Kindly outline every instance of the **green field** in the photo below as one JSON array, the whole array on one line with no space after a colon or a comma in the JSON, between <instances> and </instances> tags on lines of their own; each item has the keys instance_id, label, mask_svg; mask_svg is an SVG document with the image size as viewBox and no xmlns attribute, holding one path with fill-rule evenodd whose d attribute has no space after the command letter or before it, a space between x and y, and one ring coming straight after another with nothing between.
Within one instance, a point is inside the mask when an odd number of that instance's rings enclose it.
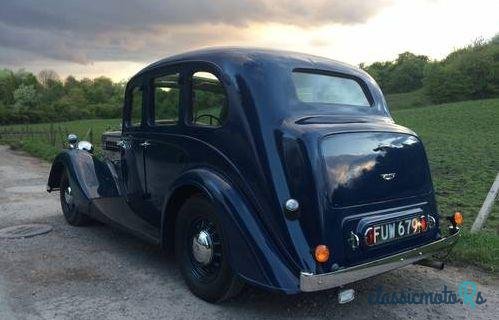
<instances>
[{"instance_id":1,"label":"green field","mask_svg":"<svg viewBox=\"0 0 499 320\"><path fill-rule=\"evenodd\" d=\"M404 98L404 94L388 96L387 101L393 108L392 114L397 122L410 128L417 132L425 143L430 163L440 211L444 214L450 214L457 210L461 211L465 217L465 225L463 238L453 252L452 257L456 262L476 264L494 272L499 269L499 205L496 204L484 230L476 236L467 233L499 169L499 99L480 100L421 107L413 107L422 104L420 95L416 92ZM56 146L48 145L46 137L22 139L10 139L1 133L7 127L0 127L0 140L48 160L52 159L60 148L61 142L59 137ZM52 125L56 128L62 127L83 137L92 127L94 138L94 143L98 146L100 142L100 134L108 128L119 128L120 119L112 120L85 120L68 122ZM45 124L29 126L32 130L46 129L51 125ZM21 130L25 126L10 126L9 129Z\"/></svg>"},{"instance_id":2,"label":"green field","mask_svg":"<svg viewBox=\"0 0 499 320\"><path fill-rule=\"evenodd\" d=\"M390 94L385 96L388 105L392 111L427 106L431 104L431 102L428 97L425 93L424 89L421 89L410 92L404 93Z\"/></svg>"},{"instance_id":3,"label":"green field","mask_svg":"<svg viewBox=\"0 0 499 320\"><path fill-rule=\"evenodd\" d=\"M450 214L457 210L461 211L465 217L465 226L464 231L469 230L499 170L499 99L489 99L463 102L394 111L393 115L397 122L415 130L423 140L428 154L439 207L442 214ZM465 231L462 238L453 252L454 258L463 262L471 262L497 272L499 267L499 203L495 205L483 232L477 235L472 235Z\"/></svg>"}]
</instances>

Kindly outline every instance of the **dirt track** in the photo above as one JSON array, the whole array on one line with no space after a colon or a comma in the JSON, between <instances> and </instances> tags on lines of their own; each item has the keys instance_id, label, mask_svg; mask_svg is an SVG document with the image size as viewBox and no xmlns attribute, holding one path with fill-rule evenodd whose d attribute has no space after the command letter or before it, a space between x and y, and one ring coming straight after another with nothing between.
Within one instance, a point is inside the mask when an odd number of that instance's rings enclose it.
<instances>
[{"instance_id":1,"label":"dirt track","mask_svg":"<svg viewBox=\"0 0 499 320\"><path fill-rule=\"evenodd\" d=\"M285 296L249 288L238 298L220 305L211 305L192 296L183 283L172 257L166 256L157 248L109 227L98 224L83 228L74 228L65 223L61 213L57 193L48 194L44 191L50 164L0 146L0 228L27 223L44 223L52 225L54 230L48 234L26 239L0 239L0 319L175 319L279 319L283 318L328 319L344 318L351 319L394 319L398 318L429 319L499 319L499 281L476 269L449 267L442 271L413 266L398 270L351 285L356 290L357 298L346 306L337 304L337 290L293 296ZM474 280L487 302L472 309L466 305L374 305L369 303L368 298L380 285L387 292L409 288L413 291L442 291L445 284L449 290L456 291L460 281Z\"/></svg>"}]
</instances>

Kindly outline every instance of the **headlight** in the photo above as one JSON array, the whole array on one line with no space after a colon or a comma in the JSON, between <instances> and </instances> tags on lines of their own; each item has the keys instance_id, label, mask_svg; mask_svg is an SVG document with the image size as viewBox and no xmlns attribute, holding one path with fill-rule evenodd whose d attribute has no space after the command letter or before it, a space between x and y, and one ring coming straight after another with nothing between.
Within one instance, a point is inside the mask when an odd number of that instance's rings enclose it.
<instances>
[{"instance_id":1,"label":"headlight","mask_svg":"<svg viewBox=\"0 0 499 320\"><path fill-rule=\"evenodd\" d=\"M77 149L86 151L90 153L92 153L94 152L94 148L92 144L90 142L86 141L79 141L77 145Z\"/></svg>"}]
</instances>

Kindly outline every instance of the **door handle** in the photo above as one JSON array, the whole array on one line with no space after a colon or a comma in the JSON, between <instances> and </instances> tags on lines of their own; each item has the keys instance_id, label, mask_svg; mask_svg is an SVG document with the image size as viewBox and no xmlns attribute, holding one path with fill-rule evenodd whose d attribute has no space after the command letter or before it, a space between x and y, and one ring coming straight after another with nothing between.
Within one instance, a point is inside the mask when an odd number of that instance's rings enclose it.
<instances>
[{"instance_id":1,"label":"door handle","mask_svg":"<svg viewBox=\"0 0 499 320\"><path fill-rule=\"evenodd\" d=\"M151 145L151 144L150 142L146 140L147 141L145 141L141 143L140 142L140 146L145 148Z\"/></svg>"}]
</instances>

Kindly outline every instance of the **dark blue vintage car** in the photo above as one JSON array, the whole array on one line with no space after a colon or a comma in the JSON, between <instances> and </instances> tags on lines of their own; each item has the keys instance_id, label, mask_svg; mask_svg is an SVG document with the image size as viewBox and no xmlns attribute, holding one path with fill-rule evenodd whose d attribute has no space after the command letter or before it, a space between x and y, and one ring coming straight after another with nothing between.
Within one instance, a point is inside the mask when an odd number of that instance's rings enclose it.
<instances>
[{"instance_id":1,"label":"dark blue vintage car","mask_svg":"<svg viewBox=\"0 0 499 320\"><path fill-rule=\"evenodd\" d=\"M122 131L104 133L102 140L103 155L93 155L93 146L70 135L68 149L61 152L54 161L48 182L48 191L59 190L64 216L71 225L82 225L93 219L115 224L141 237L175 252L181 272L189 288L198 296L209 301L220 301L237 294L245 283L290 294L333 288L413 263L443 267L434 257L446 253L459 237L459 214L449 218L450 227L442 233L427 159L421 142L414 132L393 122L381 91L372 78L360 69L338 62L314 56L290 52L237 48L221 48L190 52L162 60L145 68L131 79L126 87ZM352 291L340 291L340 302L353 299Z\"/></svg>"}]
</instances>

